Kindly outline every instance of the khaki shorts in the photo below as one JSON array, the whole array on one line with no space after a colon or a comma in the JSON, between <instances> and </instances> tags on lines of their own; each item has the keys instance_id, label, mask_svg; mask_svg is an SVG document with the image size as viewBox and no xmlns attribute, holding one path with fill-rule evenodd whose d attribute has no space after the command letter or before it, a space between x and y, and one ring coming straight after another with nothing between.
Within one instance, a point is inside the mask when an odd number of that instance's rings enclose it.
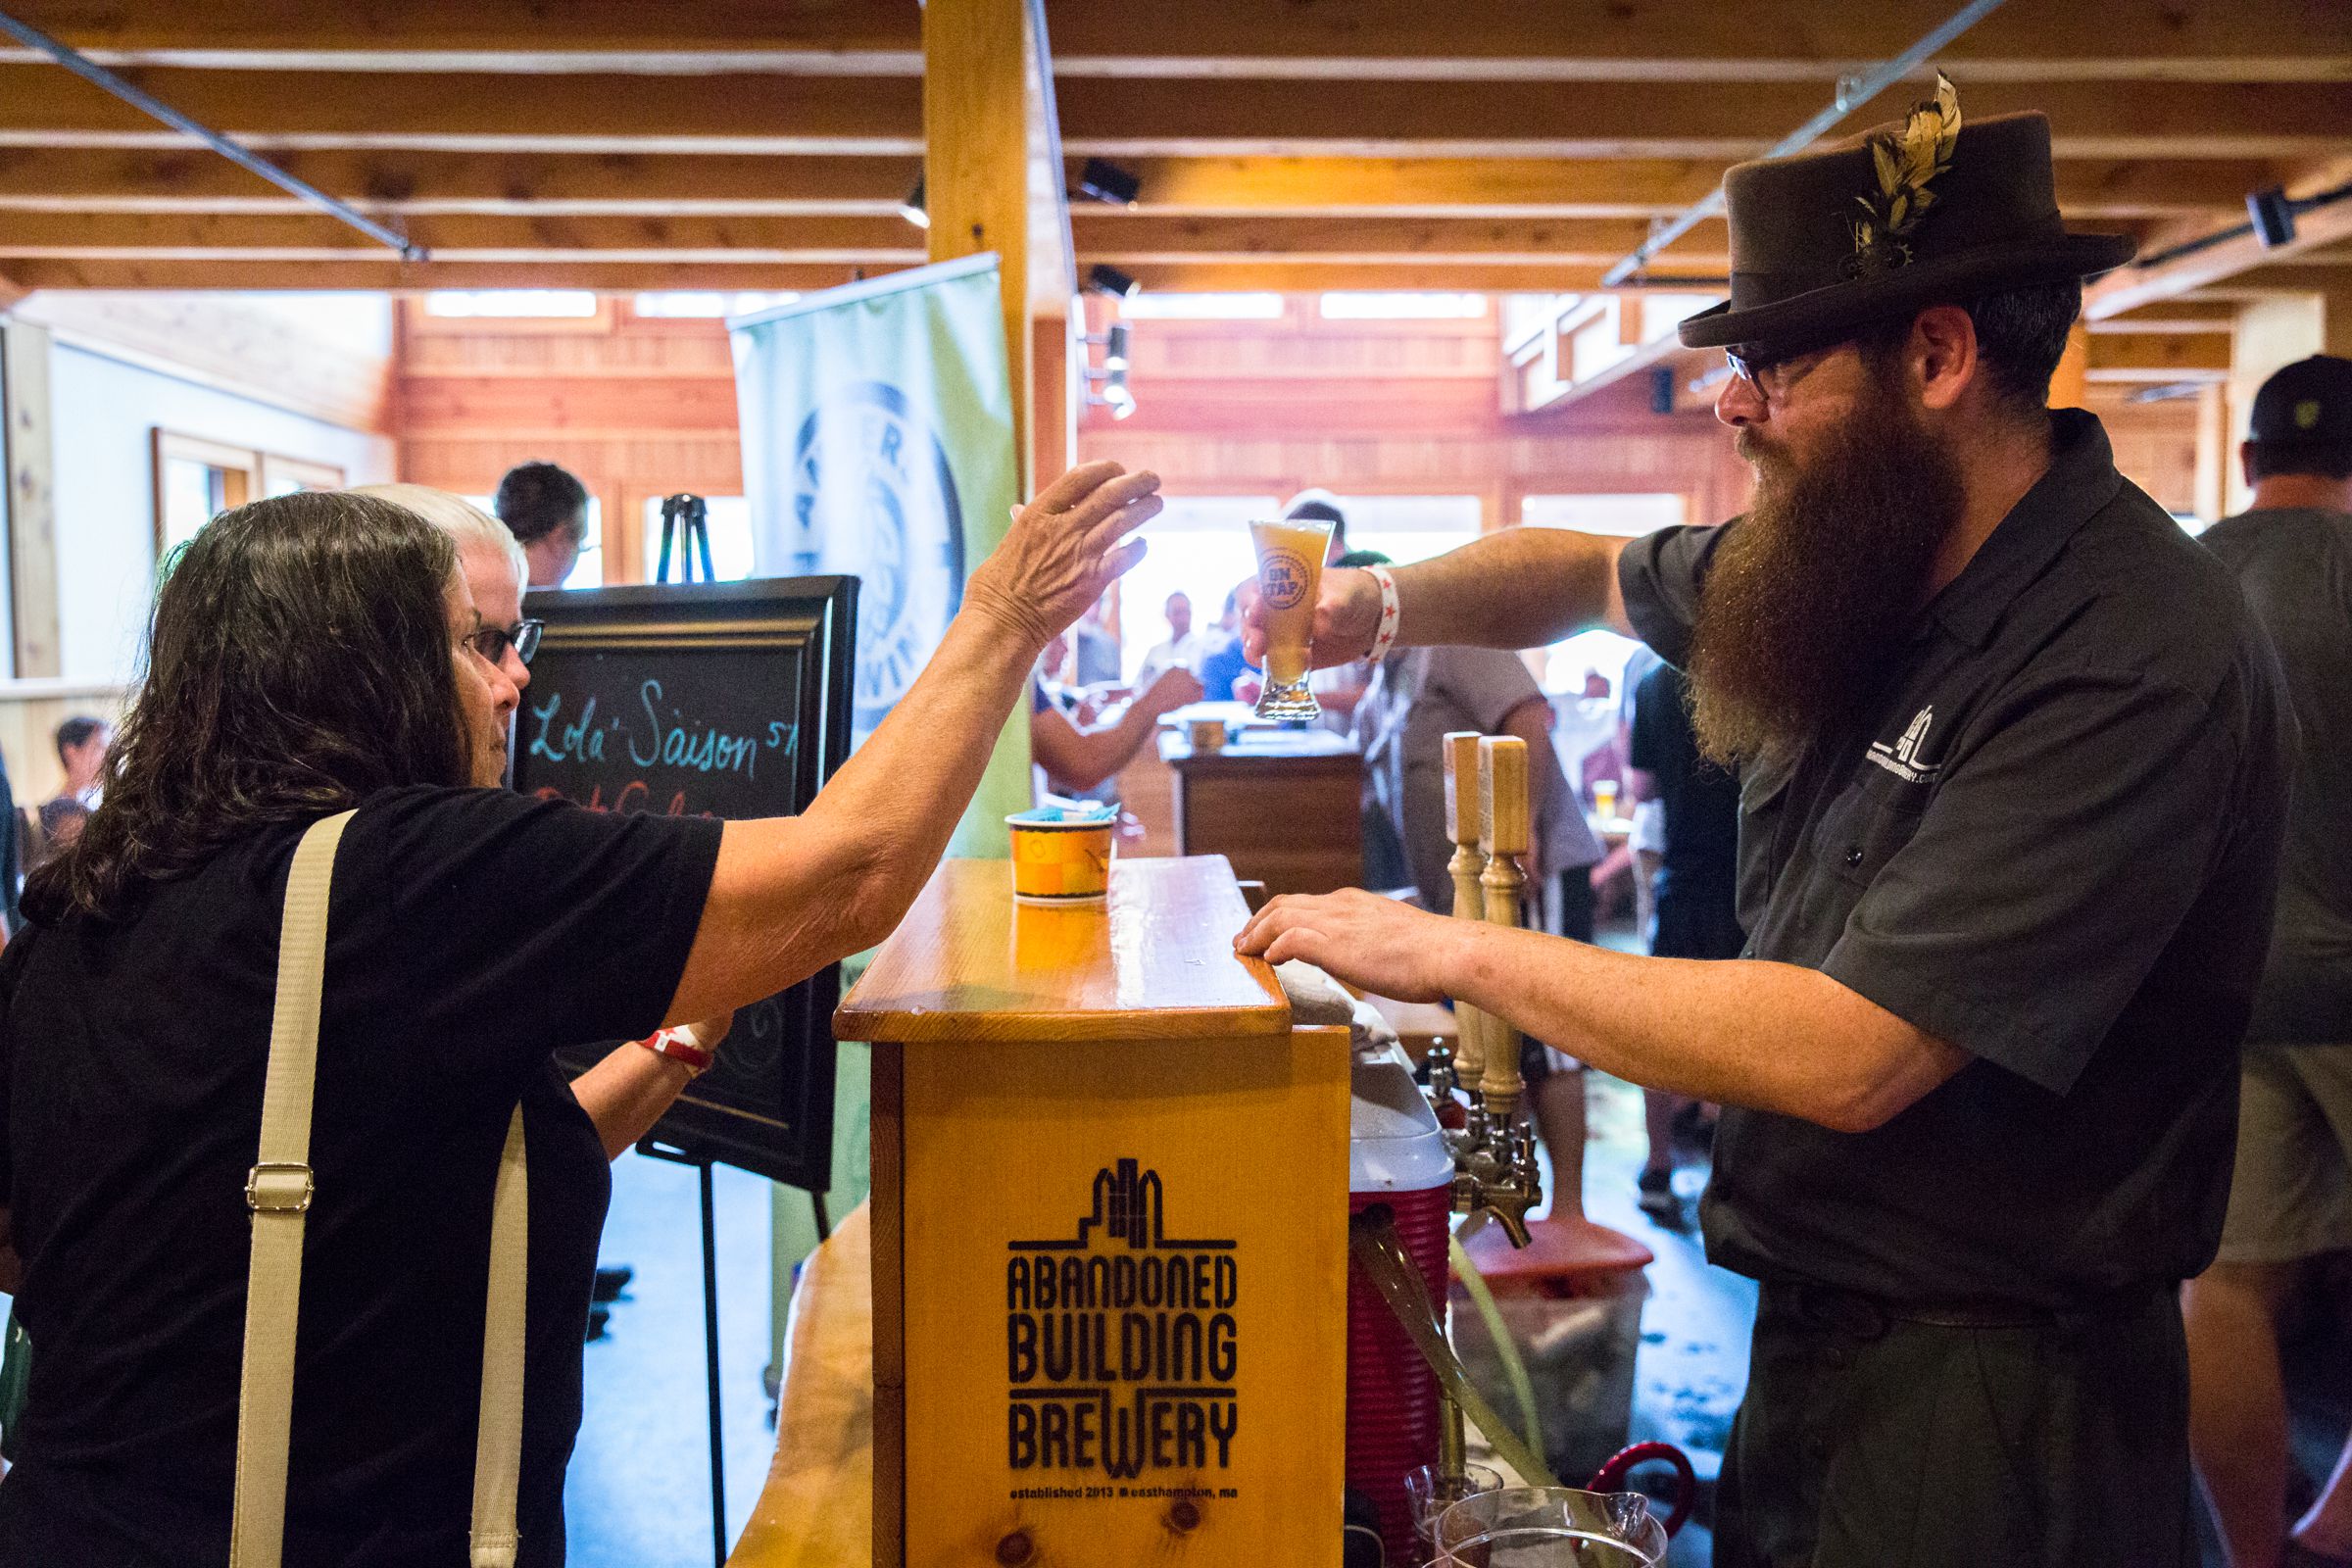
<instances>
[{"instance_id":1,"label":"khaki shorts","mask_svg":"<svg viewBox=\"0 0 2352 1568\"><path fill-rule=\"evenodd\" d=\"M2244 1052L2235 1165L2219 1257L2224 1262L2283 1262L2352 1247L2352 1045L2248 1046Z\"/></svg>"}]
</instances>

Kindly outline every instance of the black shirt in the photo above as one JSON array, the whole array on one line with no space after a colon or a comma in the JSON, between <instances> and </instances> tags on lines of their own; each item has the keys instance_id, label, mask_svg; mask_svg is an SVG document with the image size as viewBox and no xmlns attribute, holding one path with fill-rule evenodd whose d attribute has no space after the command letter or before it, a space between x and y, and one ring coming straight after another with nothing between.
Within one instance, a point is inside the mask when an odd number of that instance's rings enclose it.
<instances>
[{"instance_id":1,"label":"black shirt","mask_svg":"<svg viewBox=\"0 0 2352 1568\"><path fill-rule=\"evenodd\" d=\"M2249 606L2276 647L2299 734L2273 942L2248 1038L2260 1042L2352 1044L2352 513L2273 508L2250 512L2217 523L2200 540L2234 571Z\"/></svg>"},{"instance_id":2,"label":"black shirt","mask_svg":"<svg viewBox=\"0 0 2352 1568\"><path fill-rule=\"evenodd\" d=\"M1662 662L1643 676L1636 691L1629 761L1632 766L1651 774L1665 812L1665 846L1661 858L1656 897L1661 902L1732 900L1736 878L1740 790L1736 777L1700 755L1687 706L1688 679L1678 667Z\"/></svg>"},{"instance_id":3,"label":"black shirt","mask_svg":"<svg viewBox=\"0 0 2352 1568\"><path fill-rule=\"evenodd\" d=\"M347 829L334 870L312 1143L318 1194L308 1220L297 1351L287 1563L462 1565L470 1512L491 1195L512 1107L523 1104L530 1177L524 1439L518 1519L525 1564L561 1563L563 1473L581 1416L582 1333L610 1176L598 1136L549 1058L559 1045L651 1032L675 991L716 859L717 821L603 814L492 790L400 789L369 798ZM228 1526L249 1237L242 1184L255 1155L285 878L301 824L258 832L156 892L138 917L116 928L77 918L27 931L0 959L0 1166L26 1273L19 1306L34 1347L20 1471L0 1486L0 1560L13 1560L6 1494L34 1486L172 1565L222 1560Z\"/></svg>"},{"instance_id":4,"label":"black shirt","mask_svg":"<svg viewBox=\"0 0 2352 1568\"><path fill-rule=\"evenodd\" d=\"M1726 1108L1703 1216L1711 1258L1758 1278L1808 1280L1906 1301L1992 1298L2054 1306L2197 1274L2214 1255L2230 1179L2239 1052L2271 921L2289 733L2269 650L2227 571L2120 473L2094 416L2054 413L2054 464L1919 618L1867 729L1814 738L1794 760L1743 770L1740 906L1753 957L1811 966L1978 1059L1879 1129L1849 1136L1793 1118ZM1678 528L1629 546L1620 572L1631 620L1663 657L1681 662L1706 566L1725 530Z\"/></svg>"}]
</instances>

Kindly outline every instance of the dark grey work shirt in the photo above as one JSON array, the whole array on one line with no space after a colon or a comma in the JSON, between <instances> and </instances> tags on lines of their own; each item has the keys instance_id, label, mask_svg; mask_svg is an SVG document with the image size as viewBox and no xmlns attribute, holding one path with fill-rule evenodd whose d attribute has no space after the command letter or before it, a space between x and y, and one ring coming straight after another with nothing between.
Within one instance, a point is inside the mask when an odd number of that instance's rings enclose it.
<instances>
[{"instance_id":1,"label":"dark grey work shirt","mask_svg":"<svg viewBox=\"0 0 2352 1568\"><path fill-rule=\"evenodd\" d=\"M1793 760L1746 769L1741 805L1740 911L1753 957L1811 966L1977 1059L1878 1130L1846 1135L1790 1117L1727 1108L1702 1217L1712 1259L1757 1278L1811 1281L1912 1302L1992 1299L2054 1306L2198 1273L2215 1253L2230 1171L2240 1047L2269 932L2285 790L2287 728L2273 659L2227 571L2119 471L2094 416L2057 412L2054 465L1918 619L1871 722L1851 733L1818 735ZM1666 659L1680 664L1712 553L1725 529L1669 529L1627 548L1620 575L1632 623Z\"/></svg>"},{"instance_id":2,"label":"dark grey work shirt","mask_svg":"<svg viewBox=\"0 0 2352 1568\"><path fill-rule=\"evenodd\" d=\"M2276 646L2299 733L2272 949L2248 1036L2253 1042L2352 1044L2352 513L2276 509L2250 512L2216 524L2201 540L2234 571L2249 607Z\"/></svg>"}]
</instances>

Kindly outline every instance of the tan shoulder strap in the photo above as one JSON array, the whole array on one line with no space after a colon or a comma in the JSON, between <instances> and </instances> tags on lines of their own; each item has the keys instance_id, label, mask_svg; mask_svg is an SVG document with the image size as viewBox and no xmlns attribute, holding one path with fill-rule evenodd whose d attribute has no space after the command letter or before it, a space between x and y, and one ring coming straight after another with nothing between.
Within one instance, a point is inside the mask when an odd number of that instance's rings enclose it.
<instances>
[{"instance_id":1,"label":"tan shoulder strap","mask_svg":"<svg viewBox=\"0 0 2352 1568\"><path fill-rule=\"evenodd\" d=\"M231 1568L277 1568L282 1555L294 1364L305 1221L314 1187L308 1159L332 865L339 840L353 813L346 811L313 824L299 845L288 876L270 1046L266 1072L259 1154L246 1185L254 1229L240 1392ZM523 1120L518 1104L510 1120L495 1186L471 1536L473 1568L512 1568L516 1556L515 1513L521 1441L527 1198Z\"/></svg>"},{"instance_id":2,"label":"tan shoulder strap","mask_svg":"<svg viewBox=\"0 0 2352 1568\"><path fill-rule=\"evenodd\" d=\"M472 1513L471 1568L513 1568L519 1544L515 1522L522 1431L528 1198L523 1115L518 1104L511 1116L495 1186Z\"/></svg>"},{"instance_id":3,"label":"tan shoulder strap","mask_svg":"<svg viewBox=\"0 0 2352 1568\"><path fill-rule=\"evenodd\" d=\"M253 1231L240 1390L231 1568L277 1568L282 1550L294 1363L305 1223L315 1185L308 1161L329 892L334 857L351 810L315 822L297 847L287 882L257 1162L249 1173L246 1194Z\"/></svg>"}]
</instances>

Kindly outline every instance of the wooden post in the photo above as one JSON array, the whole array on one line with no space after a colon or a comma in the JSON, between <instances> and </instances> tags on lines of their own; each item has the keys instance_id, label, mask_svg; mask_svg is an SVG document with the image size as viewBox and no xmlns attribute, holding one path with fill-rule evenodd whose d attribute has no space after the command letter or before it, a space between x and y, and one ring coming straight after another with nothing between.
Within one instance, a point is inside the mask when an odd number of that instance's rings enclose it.
<instances>
[{"instance_id":1,"label":"wooden post","mask_svg":"<svg viewBox=\"0 0 2352 1568\"><path fill-rule=\"evenodd\" d=\"M1519 926L1524 876L1516 858L1530 849L1527 743L1511 737L1484 737L1478 743L1481 844L1487 862L1481 877L1485 918L1489 923L1511 928ZM1497 1017L1489 1023L1482 1091L1491 1121L1508 1126L1521 1092L1518 1033Z\"/></svg>"},{"instance_id":2,"label":"wooden post","mask_svg":"<svg viewBox=\"0 0 2352 1568\"><path fill-rule=\"evenodd\" d=\"M0 454L4 454L7 477L5 513L12 592L10 610L14 676L22 679L62 674L54 491L54 445L49 387L51 334L46 328L18 320L0 323Z\"/></svg>"},{"instance_id":3,"label":"wooden post","mask_svg":"<svg viewBox=\"0 0 2352 1568\"><path fill-rule=\"evenodd\" d=\"M1479 748L1482 737L1475 730L1446 733L1444 738L1445 802L1448 834L1456 846L1448 867L1454 890L1453 917L1477 920L1484 918L1484 899L1480 878L1486 863L1480 848L1481 808L1479 789ZM1456 1069L1459 1082L1467 1089L1479 1089L1486 1058L1484 1047L1488 1024L1485 1016L1466 1004L1456 1004Z\"/></svg>"},{"instance_id":4,"label":"wooden post","mask_svg":"<svg viewBox=\"0 0 2352 1568\"><path fill-rule=\"evenodd\" d=\"M2225 516L2230 468L2236 457L2229 440L2229 415L2224 384L2211 383L2199 388L2191 511L2208 524Z\"/></svg>"},{"instance_id":5,"label":"wooden post","mask_svg":"<svg viewBox=\"0 0 2352 1568\"><path fill-rule=\"evenodd\" d=\"M1030 207L1028 57L1034 44L1028 0L932 0L922 8L925 184L930 260L936 263L993 250L998 256L1017 451L1028 459L1033 338L1029 323ZM1022 492L1027 495L1035 475L1023 474Z\"/></svg>"}]
</instances>

